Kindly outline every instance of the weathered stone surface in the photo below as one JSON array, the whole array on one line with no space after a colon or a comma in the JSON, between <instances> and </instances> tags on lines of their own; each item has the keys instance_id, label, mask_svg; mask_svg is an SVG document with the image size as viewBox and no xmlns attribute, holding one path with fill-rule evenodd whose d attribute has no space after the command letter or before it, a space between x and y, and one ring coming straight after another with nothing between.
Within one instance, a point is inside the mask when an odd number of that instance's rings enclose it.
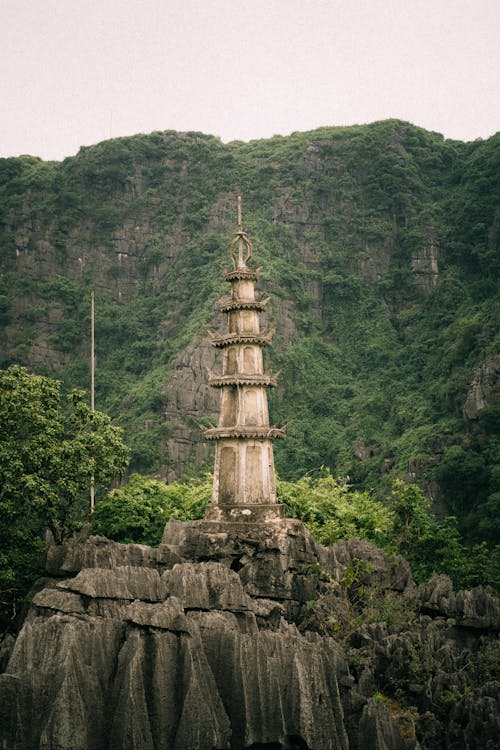
<instances>
[{"instance_id":1,"label":"weathered stone surface","mask_svg":"<svg viewBox=\"0 0 500 750\"><path fill-rule=\"evenodd\" d=\"M165 447L171 463L166 469L166 481L174 481L190 462L199 467L207 460L212 446L202 439L202 434L197 425L198 421L205 416L216 418L219 408L219 394L208 385L206 372L214 367L216 355L211 343L211 337L207 336L202 339L191 343L182 351L175 364L171 377L162 394L166 405L165 412L165 420L172 430ZM222 322L222 316L213 316L212 325L216 326Z\"/></svg>"},{"instance_id":2,"label":"weathered stone surface","mask_svg":"<svg viewBox=\"0 0 500 750\"><path fill-rule=\"evenodd\" d=\"M369 699L362 712L360 724L360 736L362 740L361 744L364 750L412 750L418 746L416 741L414 725L408 715L399 714L393 717L389 709L381 700Z\"/></svg>"},{"instance_id":3,"label":"weathered stone surface","mask_svg":"<svg viewBox=\"0 0 500 750\"><path fill-rule=\"evenodd\" d=\"M500 715L498 708L500 689L500 681L491 681L474 691L467 693L457 706L453 708L450 725L450 747L452 743L457 747L479 747L483 750L497 750L500 736Z\"/></svg>"},{"instance_id":4,"label":"weathered stone surface","mask_svg":"<svg viewBox=\"0 0 500 750\"><path fill-rule=\"evenodd\" d=\"M208 747L229 748L230 729L229 721L223 706L199 639L186 634L178 636L168 633L152 633L133 630L125 642L119 656L118 667L112 699L113 715L108 743L104 747L114 748L168 748L201 750Z\"/></svg>"},{"instance_id":5,"label":"weathered stone surface","mask_svg":"<svg viewBox=\"0 0 500 750\"><path fill-rule=\"evenodd\" d=\"M124 599L132 600L137 599L148 601L162 601L165 597L165 588L157 570L143 567L119 566L113 569L92 568L82 570L72 579L67 579L58 583L57 587L64 590L73 591L91 598Z\"/></svg>"},{"instance_id":6,"label":"weathered stone surface","mask_svg":"<svg viewBox=\"0 0 500 750\"><path fill-rule=\"evenodd\" d=\"M183 602L184 609L201 609L208 610L212 609L227 610L235 612L251 610L252 605L250 598L244 591L240 577L234 572L225 566L214 562L204 563L185 563L181 565L177 565L163 574L163 580L167 593L178 598Z\"/></svg>"},{"instance_id":7,"label":"weathered stone surface","mask_svg":"<svg viewBox=\"0 0 500 750\"><path fill-rule=\"evenodd\" d=\"M416 592L415 597L422 611L437 614L449 618L455 618L465 627L484 629L498 629L500 625L500 597L496 595L489 589L480 586L470 591L461 591L454 593L451 580L447 575L434 575L427 584L420 586Z\"/></svg>"},{"instance_id":8,"label":"weathered stone surface","mask_svg":"<svg viewBox=\"0 0 500 750\"><path fill-rule=\"evenodd\" d=\"M230 564L237 564L238 571L254 557L275 557L279 569L302 571L309 565L324 560L329 567L328 572L333 575L339 566L334 551L319 547L299 521L290 519L266 525L241 523L222 523L204 521L180 522L173 519L167 523L158 552L158 563L169 562L172 555L178 560L202 560L213 559L224 560Z\"/></svg>"},{"instance_id":9,"label":"weathered stone surface","mask_svg":"<svg viewBox=\"0 0 500 750\"><path fill-rule=\"evenodd\" d=\"M366 540L353 538L348 540L340 540L324 553L326 563L328 566L328 558L334 551L337 566L349 567L355 560L361 560L369 566L370 580L373 586L377 584L395 591L404 592L411 590L414 586L410 568L405 559L398 555L389 556L373 544Z\"/></svg>"},{"instance_id":10,"label":"weathered stone surface","mask_svg":"<svg viewBox=\"0 0 500 750\"><path fill-rule=\"evenodd\" d=\"M455 597L455 615L461 622L462 626L483 629L498 629L500 626L500 597L493 595L492 591L480 586L471 591L458 591Z\"/></svg>"},{"instance_id":11,"label":"weathered stone surface","mask_svg":"<svg viewBox=\"0 0 500 750\"><path fill-rule=\"evenodd\" d=\"M224 613L225 627L221 628L219 623L220 613L194 613L203 640L204 648L224 704L229 710L233 734L232 747L249 747L255 744L275 743L287 736L301 737L309 748L348 748L336 676L347 672L347 666L338 648L314 635L304 638L295 627L282 622L280 629L274 632L248 628L249 617L242 621L234 614Z\"/></svg>"},{"instance_id":12,"label":"weathered stone surface","mask_svg":"<svg viewBox=\"0 0 500 750\"><path fill-rule=\"evenodd\" d=\"M86 611L83 601L79 595L68 591L63 591L56 588L50 588L46 587L36 594L33 600L33 605L43 608L67 614L84 614Z\"/></svg>"},{"instance_id":13,"label":"weathered stone surface","mask_svg":"<svg viewBox=\"0 0 500 750\"><path fill-rule=\"evenodd\" d=\"M437 283L439 279L439 268L438 264L439 258L439 248L434 231L429 231L426 243L420 248L413 250L411 257L411 270L417 282L424 292L430 292Z\"/></svg>"},{"instance_id":14,"label":"weathered stone surface","mask_svg":"<svg viewBox=\"0 0 500 750\"><path fill-rule=\"evenodd\" d=\"M135 625L173 631L174 632L190 632L189 624L180 600L175 597L169 597L166 601L155 604L147 603L140 601L134 601L127 607L123 614L124 619Z\"/></svg>"},{"instance_id":15,"label":"weathered stone surface","mask_svg":"<svg viewBox=\"0 0 500 750\"><path fill-rule=\"evenodd\" d=\"M114 568L118 566L150 566L156 558L156 550L144 545L134 544L122 544L111 541L103 537L93 536L86 541L80 542L71 542L60 545L50 545L47 554L46 569L49 574L55 576L65 576L79 571L83 568Z\"/></svg>"},{"instance_id":16,"label":"weathered stone surface","mask_svg":"<svg viewBox=\"0 0 500 750\"><path fill-rule=\"evenodd\" d=\"M419 743L430 750L492 748L498 725L498 685L492 677L499 645L490 631L498 612L490 591L454 592L447 577L435 577L425 586L415 588L405 562L359 540L340 542L328 550L316 544L299 522L289 520L270 526L169 522L159 549L113 544L97 537L49 554L49 569L56 573L34 597L33 604L13 647L4 673L0 675L0 747L4 750L251 750L297 748L303 750L417 750ZM345 573L361 559L364 579L347 585ZM451 701L452 709L443 713L444 701ZM487 675L481 685L473 675ZM393 620L381 621L387 611Z\"/></svg>"},{"instance_id":17,"label":"weathered stone surface","mask_svg":"<svg viewBox=\"0 0 500 750\"><path fill-rule=\"evenodd\" d=\"M452 582L448 575L434 575L427 583L420 586L416 592L416 598L422 609L430 613L440 614L444 616L451 611L454 606L454 595Z\"/></svg>"},{"instance_id":18,"label":"weathered stone surface","mask_svg":"<svg viewBox=\"0 0 500 750\"><path fill-rule=\"evenodd\" d=\"M15 641L14 637L9 633L7 632L0 637L0 673L4 670L7 663L10 657Z\"/></svg>"},{"instance_id":19,"label":"weathered stone surface","mask_svg":"<svg viewBox=\"0 0 500 750\"><path fill-rule=\"evenodd\" d=\"M101 739L105 734L107 716L103 709L105 705L121 634L121 623L111 620L82 619L78 617L60 614L39 618L31 614L18 637L8 667L7 674L0 676L0 687L2 715L11 731L2 737L4 748L74 748L92 750L102 748ZM7 725L1 720L2 729Z\"/></svg>"},{"instance_id":20,"label":"weathered stone surface","mask_svg":"<svg viewBox=\"0 0 500 750\"><path fill-rule=\"evenodd\" d=\"M480 366L475 374L463 408L464 415L470 419L476 419L481 411L487 407L500 405L500 355L496 355L489 358Z\"/></svg>"}]
</instances>

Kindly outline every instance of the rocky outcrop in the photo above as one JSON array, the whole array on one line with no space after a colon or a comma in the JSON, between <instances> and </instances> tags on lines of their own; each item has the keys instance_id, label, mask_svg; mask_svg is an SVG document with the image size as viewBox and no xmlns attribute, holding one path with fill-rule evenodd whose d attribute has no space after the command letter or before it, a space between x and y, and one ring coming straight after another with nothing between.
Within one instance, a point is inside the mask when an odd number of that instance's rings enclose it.
<instances>
[{"instance_id":1,"label":"rocky outcrop","mask_svg":"<svg viewBox=\"0 0 500 750\"><path fill-rule=\"evenodd\" d=\"M429 231L426 243L420 248L413 251L411 258L411 270L418 284L424 292L429 293L436 285L439 279L439 269L438 265L439 255L439 250L434 231Z\"/></svg>"},{"instance_id":2,"label":"rocky outcrop","mask_svg":"<svg viewBox=\"0 0 500 750\"><path fill-rule=\"evenodd\" d=\"M176 362L171 377L162 394L166 405L164 415L165 421L171 431L166 443L166 448L171 464L166 470L166 481L174 481L190 462L199 467L208 457L212 447L203 439L198 420L208 416L216 421L219 408L219 394L209 386L207 372L215 367L215 353L208 336L201 340L188 345Z\"/></svg>"},{"instance_id":3,"label":"rocky outcrop","mask_svg":"<svg viewBox=\"0 0 500 750\"><path fill-rule=\"evenodd\" d=\"M500 354L486 360L479 368L474 377L465 403L463 409L464 415L469 419L476 419L481 411L486 408L492 406L500 406Z\"/></svg>"},{"instance_id":4,"label":"rocky outcrop","mask_svg":"<svg viewBox=\"0 0 500 750\"><path fill-rule=\"evenodd\" d=\"M0 680L0 737L2 750L140 750L237 750L262 748L412 750L419 748L490 748L498 726L498 696L492 676L496 644L492 634L499 621L499 603L488 589L454 593L447 577L438 576L416 589L405 560L387 555L365 540L342 541L327 549L317 545L297 520L266 525L170 521L157 550L141 545L122 545L97 537L48 549L45 585L34 595L31 609L14 645L7 644L10 657Z\"/></svg>"},{"instance_id":5,"label":"rocky outcrop","mask_svg":"<svg viewBox=\"0 0 500 750\"><path fill-rule=\"evenodd\" d=\"M360 727L361 733L366 739L364 746L365 750L403 750L416 747L414 723L411 718L406 717L404 712L400 712L395 721L390 711L383 701L370 698L364 707L361 716ZM410 729L409 733L404 722L408 722Z\"/></svg>"},{"instance_id":6,"label":"rocky outcrop","mask_svg":"<svg viewBox=\"0 0 500 750\"><path fill-rule=\"evenodd\" d=\"M498 597L493 597L490 589L480 586L470 591L464 591L454 592L451 580L447 575L434 575L427 584L420 586L416 594L416 599L422 612L447 618L455 618L463 627L487 630L492 629L498 629L500 622L500 603Z\"/></svg>"}]
</instances>

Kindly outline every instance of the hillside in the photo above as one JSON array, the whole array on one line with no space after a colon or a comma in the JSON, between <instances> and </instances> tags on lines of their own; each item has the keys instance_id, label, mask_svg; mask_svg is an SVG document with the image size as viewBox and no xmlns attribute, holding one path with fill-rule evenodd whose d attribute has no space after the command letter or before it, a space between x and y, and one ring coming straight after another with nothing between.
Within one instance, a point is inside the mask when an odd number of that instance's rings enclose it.
<instances>
[{"instance_id":1,"label":"hillside","mask_svg":"<svg viewBox=\"0 0 500 750\"><path fill-rule=\"evenodd\" d=\"M103 142L59 163L28 156L0 160L0 323L2 330L1 368L18 361L41 373L61 378L67 386L88 388L90 287L96 288L96 405L125 428L134 470L170 478L195 471L211 460L197 423L217 413L217 396L207 385L206 368L218 367L207 330L223 325L214 303L227 291L221 277L235 225L236 195L242 191L245 223L254 245L255 264L262 266L260 289L271 297L268 323L277 330L269 355L273 371L281 370L278 389L270 395L272 420L289 423L287 440L276 446L276 466L282 478L294 478L324 466L358 486L375 488L380 494L394 474L417 480L432 497L437 513L456 513L470 541L498 539L500 395L498 389L498 277L500 218L500 135L471 143L449 141L404 122L391 120L358 127L330 128L247 143L229 143L198 133L159 132Z\"/></svg>"}]
</instances>

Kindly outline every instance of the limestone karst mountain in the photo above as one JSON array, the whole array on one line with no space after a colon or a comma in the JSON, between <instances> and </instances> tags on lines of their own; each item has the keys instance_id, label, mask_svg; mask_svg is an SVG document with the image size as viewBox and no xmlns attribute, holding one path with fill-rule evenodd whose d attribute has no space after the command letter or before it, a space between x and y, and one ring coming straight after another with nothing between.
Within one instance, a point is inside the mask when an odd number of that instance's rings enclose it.
<instances>
[{"instance_id":1,"label":"limestone karst mountain","mask_svg":"<svg viewBox=\"0 0 500 750\"><path fill-rule=\"evenodd\" d=\"M497 485L494 442L499 409L497 332L500 136L472 143L449 141L404 122L392 120L359 127L329 128L249 143L225 143L199 133L166 132L113 140L85 149L61 163L45 163L31 156L0 160L0 324L2 331L1 363L22 362L42 372L62 377L68 386L88 387L89 289L96 288L97 405L124 426L133 452L133 469L171 478L200 467L209 455L197 423L207 415L217 416L217 396L207 383L206 368L213 369L215 356L206 327L221 331L224 321L214 304L223 291L221 275L234 225L234 202L238 189L245 195L245 222L264 269L262 281L268 295L267 322L279 330L271 348L272 366L283 373L270 401L272 420L291 421L287 441L274 450L278 473L290 479L323 465L360 486L381 487L392 472L418 480L433 499L438 512L458 514L470 539L492 541L499 529L494 522Z\"/></svg>"},{"instance_id":2,"label":"limestone karst mountain","mask_svg":"<svg viewBox=\"0 0 500 750\"><path fill-rule=\"evenodd\" d=\"M295 137L273 150L268 164L249 147L225 147L201 136L165 136L119 142L115 171L80 170L72 160L55 167L11 160L4 221L6 248L13 240L17 258L6 256L5 283L20 289L19 267L53 257L66 273L54 286L49 276L4 304L10 347L15 356L39 356L63 368L79 310L78 295L99 277L113 294L101 316L105 357L101 395L122 418L144 420L143 429L135 434L135 461L152 470L162 458L155 441L168 437L172 462L177 444L189 445L191 425L185 422L168 434L171 417L207 411L198 331L211 315L220 229L229 195L219 193L222 174L244 177L253 200L255 234L262 236L279 319L277 356L284 363L287 405L298 409L300 427L280 456L285 468L302 471L322 455L331 466L357 468L357 482L402 468L428 482L461 482L456 460L473 455L465 469L476 490L474 513L481 514L493 495L495 397L491 288L479 292L474 285L482 268L493 269L494 230L471 230L465 255L439 211L461 209L457 194L446 203L453 181L443 163L429 167L419 150L426 144L421 132L399 123L377 125L395 161L364 162L365 173L349 162L351 138L363 154L365 129L352 129ZM447 576L436 576L417 589L406 562L356 538L324 548L314 542L300 522L284 518L275 501L271 440L280 430L269 423L265 390L272 382L261 364L264 339L258 315L267 307L253 292L257 274L240 255L230 273L229 331L215 333L211 340L226 350L222 372L210 378L224 392L218 427L206 426L205 434L218 440L213 498L203 521L168 522L159 548L119 544L97 537L48 547L46 570L18 636L2 641L5 669L0 676L0 739L4 750L334 750L495 749L499 733L498 648L499 601L488 588L455 593ZM480 367L460 419L455 412L463 385L439 392L449 377L476 364L486 348L490 359ZM39 210L21 249L15 207L21 195ZM120 272L107 273L106 253L119 246L117 263L137 262L124 288ZM33 337L27 349L16 341L16 314L33 322ZM150 187L161 174L175 208ZM51 199L67 223L48 225ZM271 194L272 221L260 203L266 187ZM445 159L453 146L427 135ZM241 517L258 517L257 509L265 511L266 523L241 523ZM465 420L474 421L475 433L462 441ZM134 220L123 236L117 228L126 215ZM63 369L67 380L80 377L73 364ZM61 318L60 294L74 314ZM118 183L121 202L105 204ZM190 182L193 173L207 190L196 192ZM26 167L32 181L25 196L22 175ZM155 147L145 171L143 148ZM90 179L88 193L78 190L78 179ZM268 176L277 159L280 184ZM469 341L480 326L482 347ZM49 324L55 334L34 340ZM82 251L80 229L88 243L89 255ZM159 155L165 147L173 148L167 161ZM470 279L457 279L469 263ZM463 517L470 522L470 506L463 505ZM470 476L479 456L481 473ZM430 388L422 373L435 378Z\"/></svg>"}]
</instances>

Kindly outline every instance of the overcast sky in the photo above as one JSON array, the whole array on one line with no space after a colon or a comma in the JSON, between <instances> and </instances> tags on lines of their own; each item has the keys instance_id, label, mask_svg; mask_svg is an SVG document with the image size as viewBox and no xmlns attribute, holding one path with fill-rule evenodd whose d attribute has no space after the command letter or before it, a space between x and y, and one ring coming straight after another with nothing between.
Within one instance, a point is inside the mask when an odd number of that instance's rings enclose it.
<instances>
[{"instance_id":1,"label":"overcast sky","mask_svg":"<svg viewBox=\"0 0 500 750\"><path fill-rule=\"evenodd\" d=\"M109 138L156 130L195 130L220 136L223 141L255 139L331 125L365 123L387 118L400 118L455 139L470 140L500 131L500 0L0 0L0 157L30 153L46 159L60 159L76 153L81 145L90 145Z\"/></svg>"}]
</instances>

